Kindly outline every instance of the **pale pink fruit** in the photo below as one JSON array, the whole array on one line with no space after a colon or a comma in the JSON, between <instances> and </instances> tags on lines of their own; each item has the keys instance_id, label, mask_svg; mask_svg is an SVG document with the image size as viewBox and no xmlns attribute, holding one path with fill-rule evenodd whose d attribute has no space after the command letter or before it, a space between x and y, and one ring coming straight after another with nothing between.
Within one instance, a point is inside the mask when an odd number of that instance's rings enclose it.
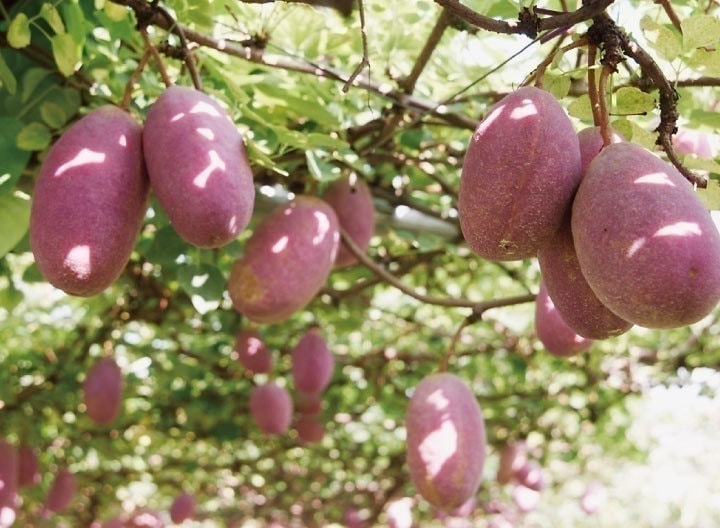
<instances>
[{"instance_id":1,"label":"pale pink fruit","mask_svg":"<svg viewBox=\"0 0 720 528\"><path fill-rule=\"evenodd\" d=\"M311 418L300 418L295 424L295 428L297 432L300 442L304 444L312 444L321 442L325 434L325 429L322 423L315 419Z\"/></svg>"},{"instance_id":2,"label":"pale pink fruit","mask_svg":"<svg viewBox=\"0 0 720 528\"><path fill-rule=\"evenodd\" d=\"M325 390L331 380L334 366L334 358L318 327L313 327L305 333L291 353L292 373L295 387L297 391L307 394L318 394Z\"/></svg>"},{"instance_id":3,"label":"pale pink fruit","mask_svg":"<svg viewBox=\"0 0 720 528\"><path fill-rule=\"evenodd\" d=\"M104 357L99 359L89 371L83 386L83 399L86 406L88 416L96 423L100 425L108 425L115 421L122 407L122 385L123 381L121 369L112 357Z\"/></svg>"},{"instance_id":4,"label":"pale pink fruit","mask_svg":"<svg viewBox=\"0 0 720 528\"><path fill-rule=\"evenodd\" d=\"M272 357L265 343L262 339L257 329L253 328L246 328L237 333L236 337L234 350L238 355L238 359L243 366L249 371L254 374L269 373L272 367Z\"/></svg>"},{"instance_id":5,"label":"pale pink fruit","mask_svg":"<svg viewBox=\"0 0 720 528\"><path fill-rule=\"evenodd\" d=\"M526 513L536 509L540 502L540 493L523 485L516 485L512 492L512 497L515 504L521 512Z\"/></svg>"},{"instance_id":6,"label":"pale pink fruit","mask_svg":"<svg viewBox=\"0 0 720 528\"><path fill-rule=\"evenodd\" d=\"M41 479L39 460L35 452L30 446L23 445L18 448L19 464L19 469L18 482L20 487L29 487L38 484Z\"/></svg>"},{"instance_id":7,"label":"pale pink fruit","mask_svg":"<svg viewBox=\"0 0 720 528\"><path fill-rule=\"evenodd\" d=\"M65 511L71 504L77 492L77 483L75 475L68 470L64 468L58 471L48 492L45 502L45 508L49 511L59 513Z\"/></svg>"},{"instance_id":8,"label":"pale pink fruit","mask_svg":"<svg viewBox=\"0 0 720 528\"><path fill-rule=\"evenodd\" d=\"M501 452L497 477L498 483L502 485L509 483L514 478L516 474L525 463L527 459L527 447L524 442L520 441L506 445Z\"/></svg>"},{"instance_id":9,"label":"pale pink fruit","mask_svg":"<svg viewBox=\"0 0 720 528\"><path fill-rule=\"evenodd\" d=\"M285 434L289 428L292 416L292 401L287 390L283 387L278 386L273 382L269 382L264 385L254 387L251 393L250 400L250 412L255 422L262 431L268 434Z\"/></svg>"},{"instance_id":10,"label":"pale pink fruit","mask_svg":"<svg viewBox=\"0 0 720 528\"><path fill-rule=\"evenodd\" d=\"M178 495L173 502L170 508L170 515L172 522L178 524L183 522L188 519L193 519L195 515L196 502L193 496L189 493L183 492Z\"/></svg>"}]
</instances>

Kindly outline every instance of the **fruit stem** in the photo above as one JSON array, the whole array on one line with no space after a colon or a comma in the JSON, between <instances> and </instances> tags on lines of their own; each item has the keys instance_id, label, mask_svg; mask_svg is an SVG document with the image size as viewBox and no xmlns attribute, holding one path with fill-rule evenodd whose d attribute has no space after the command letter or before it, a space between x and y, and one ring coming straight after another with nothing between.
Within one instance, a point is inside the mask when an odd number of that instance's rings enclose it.
<instances>
[{"instance_id":1,"label":"fruit stem","mask_svg":"<svg viewBox=\"0 0 720 528\"><path fill-rule=\"evenodd\" d=\"M145 29L141 29L140 32L145 42L147 48L155 60L157 69L164 83L167 88L171 87L173 83L170 78L165 67L163 60L159 52L150 39Z\"/></svg>"},{"instance_id":2,"label":"fruit stem","mask_svg":"<svg viewBox=\"0 0 720 528\"><path fill-rule=\"evenodd\" d=\"M593 117L594 126L600 126L601 121L600 112L600 107L596 74L595 65L597 53L597 46L591 43L588 47L587 72L588 82L588 94L590 101L591 109Z\"/></svg>"},{"instance_id":3,"label":"fruit stem","mask_svg":"<svg viewBox=\"0 0 720 528\"><path fill-rule=\"evenodd\" d=\"M612 142L612 134L609 122L609 115L607 99L607 86L609 77L612 73L612 69L607 66L603 66L599 79L598 99L599 107L599 124L601 133L603 140L603 146L609 146Z\"/></svg>"},{"instance_id":4,"label":"fruit stem","mask_svg":"<svg viewBox=\"0 0 720 528\"><path fill-rule=\"evenodd\" d=\"M137 67L131 75L126 85L122 101L120 106L123 110L128 111L130 104L132 93L132 89L137 82L142 72L149 61L151 54L149 47L145 51L139 62Z\"/></svg>"}]
</instances>

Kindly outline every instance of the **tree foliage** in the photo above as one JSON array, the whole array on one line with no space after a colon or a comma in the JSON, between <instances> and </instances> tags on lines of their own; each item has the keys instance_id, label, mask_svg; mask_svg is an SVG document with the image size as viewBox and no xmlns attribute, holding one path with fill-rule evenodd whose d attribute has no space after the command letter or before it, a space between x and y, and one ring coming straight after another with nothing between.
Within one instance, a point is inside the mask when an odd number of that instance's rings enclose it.
<instances>
[{"instance_id":1,"label":"tree foliage","mask_svg":"<svg viewBox=\"0 0 720 528\"><path fill-rule=\"evenodd\" d=\"M396 498L417 496L406 467L404 418L409 396L422 378L444 365L468 383L484 411L489 449L474 522L483 527L495 503L508 500L509 491L493 481L499 450L510 441L525 439L543 466L567 462L549 483L581 477L593 458L639 456L637 448L623 435L629 425L627 403L649 385L671 379L680 367L719 366L717 313L690 327L664 331L636 329L568 360L548 355L534 335L532 302L539 285L538 261L492 262L475 257L462 240L457 215L457 192L464 153L475 126L491 105L522 83L539 83L561 101L577 130L597 122L609 124L629 140L664 153L698 188L709 209L720 207L718 161L673 151L671 137L676 128L710 132L719 126L720 28L716 3L681 0L671 2L611 1L520 3L507 0L377 1L79 0L2 2L0 26L0 373L0 437L37 448L44 477L39 485L23 490L17 526L84 526L136 508L167 510L182 490L193 494L208 527L248 520L294 522L298 527L342 523L345 512L354 508L369 525L386 525L386 505ZM35 177L52 143L89 110L108 103L122 106L141 124L154 100L172 83L199 87L223 105L244 137L257 191L253 221L237 240L219 249L200 250L180 239L152 195L136 248L120 279L102 294L82 299L65 295L46 284L34 263L27 235ZM368 183L375 201L377 228L362 263L334 271L314 301L286 321L259 328L275 362L271 374L251 376L238 362L233 349L236 333L249 324L233 308L226 289L230 270L256 225L277 204L296 194L320 195L332 181L351 173ZM277 437L263 434L249 416L249 396L253 387L270 379L293 390L290 353L309 327L319 326L337 361L320 416L326 430L322 443L302 445L294 431ZM112 426L97 426L87 417L81 394L85 375L99 357L113 355L124 374L123 408ZM70 509L43 522L40 510L55 473L66 467L76 474L79 491ZM422 526L437 522L430 504L418 499L413 515Z\"/></svg>"}]
</instances>

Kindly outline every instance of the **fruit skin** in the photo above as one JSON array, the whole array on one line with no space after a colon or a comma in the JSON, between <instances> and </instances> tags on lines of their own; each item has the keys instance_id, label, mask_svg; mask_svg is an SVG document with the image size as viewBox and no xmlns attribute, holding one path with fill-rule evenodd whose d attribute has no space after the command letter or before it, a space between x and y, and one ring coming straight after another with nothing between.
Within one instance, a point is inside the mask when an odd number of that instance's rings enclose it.
<instances>
[{"instance_id":1,"label":"fruit skin","mask_svg":"<svg viewBox=\"0 0 720 528\"><path fill-rule=\"evenodd\" d=\"M483 258L494 260L516 260L533 257L559 227L581 178L580 157L578 138L567 115L554 97L542 89L526 86L506 96L490 109L475 131L464 158L459 193L459 216L462 233L470 248Z\"/></svg>"},{"instance_id":2,"label":"fruit skin","mask_svg":"<svg viewBox=\"0 0 720 528\"><path fill-rule=\"evenodd\" d=\"M287 432L290 426L292 415L292 401L288 392L284 387L281 387L272 382L269 382L264 385L254 387L251 393L250 400L250 412L255 422L262 431L268 434L283 434Z\"/></svg>"},{"instance_id":3,"label":"fruit skin","mask_svg":"<svg viewBox=\"0 0 720 528\"><path fill-rule=\"evenodd\" d=\"M247 225L252 214L255 194L252 174L241 135L225 111L210 96L191 88L176 85L165 90L152 106L147 115L143 137L146 163L153 191L179 236L193 245L203 248L216 248L233 241Z\"/></svg>"},{"instance_id":4,"label":"fruit skin","mask_svg":"<svg viewBox=\"0 0 720 528\"><path fill-rule=\"evenodd\" d=\"M41 479L40 467L37 455L31 447L26 445L21 445L18 449L18 483L20 487L29 487L39 483Z\"/></svg>"},{"instance_id":5,"label":"fruit skin","mask_svg":"<svg viewBox=\"0 0 720 528\"><path fill-rule=\"evenodd\" d=\"M172 522L178 524L188 519L192 519L195 515L196 503L194 498L190 493L182 492L176 497L171 506L169 511Z\"/></svg>"},{"instance_id":6,"label":"fruit skin","mask_svg":"<svg viewBox=\"0 0 720 528\"><path fill-rule=\"evenodd\" d=\"M75 496L77 489L76 476L64 468L59 470L54 479L45 501L45 508L49 511L59 513L65 511L70 505Z\"/></svg>"},{"instance_id":7,"label":"fruit skin","mask_svg":"<svg viewBox=\"0 0 720 528\"><path fill-rule=\"evenodd\" d=\"M516 473L516 477L520 484L528 488L539 492L545 486L542 467L536 462L532 460L528 460Z\"/></svg>"},{"instance_id":8,"label":"fruit skin","mask_svg":"<svg viewBox=\"0 0 720 528\"><path fill-rule=\"evenodd\" d=\"M262 339L257 329L253 328L246 328L237 333L236 337L234 350L238 355L239 362L249 371L254 374L269 373L272 367L272 357L265 343Z\"/></svg>"},{"instance_id":9,"label":"fruit skin","mask_svg":"<svg viewBox=\"0 0 720 528\"><path fill-rule=\"evenodd\" d=\"M481 481L486 449L485 427L482 412L473 394L461 379L449 373L435 373L424 378L417 387L410 400L406 416L407 446L406 458L411 480L421 495L435 507L446 510L457 508L477 492Z\"/></svg>"},{"instance_id":10,"label":"fruit skin","mask_svg":"<svg viewBox=\"0 0 720 528\"><path fill-rule=\"evenodd\" d=\"M684 154L693 154L702 159L712 159L714 156L714 150L711 139L713 135L688 129L681 129L672 138L673 147L677 153Z\"/></svg>"},{"instance_id":11,"label":"fruit skin","mask_svg":"<svg viewBox=\"0 0 720 528\"><path fill-rule=\"evenodd\" d=\"M588 166L592 160L602 149L604 144L600 126L594 126L582 129L577 133L578 137L581 159L581 173L584 174ZM611 143L617 143L623 141L623 137L611 130Z\"/></svg>"},{"instance_id":12,"label":"fruit skin","mask_svg":"<svg viewBox=\"0 0 720 528\"><path fill-rule=\"evenodd\" d=\"M330 184L321 197L332 206L338 218L340 226L346 231L354 243L363 251L367 249L371 238L375 231L375 210L370 190L366 182L353 174L349 176L338 179ZM335 267L340 268L354 265L358 261L343 242L339 248L335 262Z\"/></svg>"},{"instance_id":13,"label":"fruit skin","mask_svg":"<svg viewBox=\"0 0 720 528\"><path fill-rule=\"evenodd\" d=\"M496 478L499 484L503 485L508 483L515 478L516 473L522 468L527 460L527 447L525 443L521 441L506 445L501 452L498 471Z\"/></svg>"},{"instance_id":14,"label":"fruit skin","mask_svg":"<svg viewBox=\"0 0 720 528\"><path fill-rule=\"evenodd\" d=\"M0 439L0 522L6 520L11 521L10 525L14 522L15 514L18 504L18 484L19 462L17 449L11 444L4 439Z\"/></svg>"},{"instance_id":15,"label":"fruit skin","mask_svg":"<svg viewBox=\"0 0 720 528\"><path fill-rule=\"evenodd\" d=\"M319 328L313 327L307 331L297 344L291 354L292 372L295 388L298 392L308 394L318 394L325 390L331 380L335 362L334 357L321 333Z\"/></svg>"},{"instance_id":16,"label":"fruit skin","mask_svg":"<svg viewBox=\"0 0 720 528\"><path fill-rule=\"evenodd\" d=\"M142 141L142 127L129 115L117 107L106 105L92 111L69 128L51 148L42 166L34 189L30 223L30 245L40 272L52 285L71 295L88 297L102 292L118 278L129 259L139 234L147 204L149 185L143 162Z\"/></svg>"},{"instance_id":17,"label":"fruit skin","mask_svg":"<svg viewBox=\"0 0 720 528\"><path fill-rule=\"evenodd\" d=\"M318 416L322 410L322 401L320 393L306 393L298 392L296 395L295 404L295 408L304 418L310 418Z\"/></svg>"},{"instance_id":18,"label":"fruit skin","mask_svg":"<svg viewBox=\"0 0 720 528\"><path fill-rule=\"evenodd\" d=\"M122 372L120 368L112 357L104 357L99 359L89 371L83 386L84 400L89 418L99 425L108 425L115 421L122 407L122 390L123 381Z\"/></svg>"},{"instance_id":19,"label":"fruit skin","mask_svg":"<svg viewBox=\"0 0 720 528\"><path fill-rule=\"evenodd\" d=\"M545 285L541 282L540 289L536 299L535 323L536 333L546 350L554 356L565 358L579 354L589 349L593 345L593 340L587 339L579 335L567 325L558 312L552 300L549 296Z\"/></svg>"},{"instance_id":20,"label":"fruit skin","mask_svg":"<svg viewBox=\"0 0 720 528\"><path fill-rule=\"evenodd\" d=\"M720 299L720 234L711 219L710 215L689 184L675 168L639 145L624 142L610 145L602 150L590 164L575 198L572 213L572 234L582 273L600 301L618 316L637 325L650 328L672 328L694 323L708 314Z\"/></svg>"},{"instance_id":21,"label":"fruit skin","mask_svg":"<svg viewBox=\"0 0 720 528\"><path fill-rule=\"evenodd\" d=\"M230 297L236 310L257 323L273 323L283 321L308 304L323 286L332 270L339 244L338 220L331 206L317 197L299 195L293 201L278 207L262 220L246 243L244 255L233 263L228 285Z\"/></svg>"},{"instance_id":22,"label":"fruit skin","mask_svg":"<svg viewBox=\"0 0 720 528\"><path fill-rule=\"evenodd\" d=\"M295 426L300 442L304 444L318 443L321 442L325 434L325 429L322 423L320 423L316 418L310 418L302 417L296 421Z\"/></svg>"},{"instance_id":23,"label":"fruit skin","mask_svg":"<svg viewBox=\"0 0 720 528\"><path fill-rule=\"evenodd\" d=\"M633 325L615 314L602 304L587 282L582 273L575 249L571 228L570 218L567 219L548 244L538 252L538 260L546 292L564 323L575 333L587 339L605 339L621 335L630 329Z\"/></svg>"}]
</instances>

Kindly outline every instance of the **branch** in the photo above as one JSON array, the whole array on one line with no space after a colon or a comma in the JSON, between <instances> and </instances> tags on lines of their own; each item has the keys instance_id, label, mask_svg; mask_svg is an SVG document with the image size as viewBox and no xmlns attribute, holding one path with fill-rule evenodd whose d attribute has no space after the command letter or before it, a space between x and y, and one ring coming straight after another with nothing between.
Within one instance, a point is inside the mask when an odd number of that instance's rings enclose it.
<instances>
[{"instance_id":1,"label":"branch","mask_svg":"<svg viewBox=\"0 0 720 528\"><path fill-rule=\"evenodd\" d=\"M343 93L347 93L350 87L366 66L369 68L368 48L367 41L367 30L363 0L358 0L359 13L361 28L362 55L362 59L360 63L352 73L342 88Z\"/></svg>"},{"instance_id":2,"label":"branch","mask_svg":"<svg viewBox=\"0 0 720 528\"><path fill-rule=\"evenodd\" d=\"M282 0L288 3L298 3L318 7L329 7L334 9L344 16L349 16L351 13L353 8L354 0ZM242 3L261 4L273 3L277 0L240 0Z\"/></svg>"},{"instance_id":3,"label":"branch","mask_svg":"<svg viewBox=\"0 0 720 528\"><path fill-rule=\"evenodd\" d=\"M342 241L351 253L364 265L374 273L399 290L409 296L424 303L448 307L471 308L475 314L481 315L484 311L495 308L533 302L536 296L533 294L529 294L513 297L477 302L459 298L431 296L419 293L399 280L391 273L376 263L364 252L357 246L345 230L341 228Z\"/></svg>"}]
</instances>

